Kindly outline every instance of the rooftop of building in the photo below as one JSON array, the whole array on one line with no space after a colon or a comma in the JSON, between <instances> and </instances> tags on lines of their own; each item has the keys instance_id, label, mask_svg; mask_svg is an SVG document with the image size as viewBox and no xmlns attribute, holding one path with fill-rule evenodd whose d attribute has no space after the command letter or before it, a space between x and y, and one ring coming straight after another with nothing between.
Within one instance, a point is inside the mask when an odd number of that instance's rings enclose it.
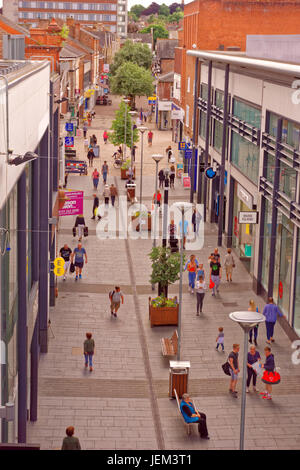
<instances>
[{"instance_id":1,"label":"rooftop of building","mask_svg":"<svg viewBox=\"0 0 300 470\"><path fill-rule=\"evenodd\" d=\"M166 73L162 75L158 76L158 80L159 82L168 83L174 82L174 72L172 71L167 73Z\"/></svg>"},{"instance_id":2,"label":"rooftop of building","mask_svg":"<svg viewBox=\"0 0 300 470\"><path fill-rule=\"evenodd\" d=\"M66 58L66 59L70 59L82 57L86 54L77 48L69 44L65 44L65 45L61 50L59 54L59 57L63 59Z\"/></svg>"},{"instance_id":3,"label":"rooftop of building","mask_svg":"<svg viewBox=\"0 0 300 470\"><path fill-rule=\"evenodd\" d=\"M175 49L178 45L178 39L157 39L156 48L156 55L159 60L164 59L174 59L175 57Z\"/></svg>"},{"instance_id":4,"label":"rooftop of building","mask_svg":"<svg viewBox=\"0 0 300 470\"><path fill-rule=\"evenodd\" d=\"M50 63L46 60L42 61L37 61L23 60L19 61L13 60L0 60L0 75L5 75L9 83L13 82L16 80L26 76L26 75L43 68L49 65L50 67Z\"/></svg>"},{"instance_id":5,"label":"rooftop of building","mask_svg":"<svg viewBox=\"0 0 300 470\"><path fill-rule=\"evenodd\" d=\"M127 33L127 38L134 41L139 42L150 44L152 44L152 34L150 33L142 33L137 32L133 33Z\"/></svg>"},{"instance_id":6,"label":"rooftop of building","mask_svg":"<svg viewBox=\"0 0 300 470\"><path fill-rule=\"evenodd\" d=\"M0 15L0 24L1 22L3 23L8 26L8 27L13 29L20 34L29 37L30 35L29 30L24 27L20 26L20 25L13 22L6 17L1 14Z\"/></svg>"}]
</instances>

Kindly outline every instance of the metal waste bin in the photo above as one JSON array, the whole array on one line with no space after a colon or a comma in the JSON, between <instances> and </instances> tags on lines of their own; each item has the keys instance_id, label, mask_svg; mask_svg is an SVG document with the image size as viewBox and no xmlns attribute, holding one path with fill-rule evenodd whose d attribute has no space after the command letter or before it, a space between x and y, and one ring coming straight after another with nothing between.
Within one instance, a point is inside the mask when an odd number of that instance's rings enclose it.
<instances>
[{"instance_id":1,"label":"metal waste bin","mask_svg":"<svg viewBox=\"0 0 300 470\"><path fill-rule=\"evenodd\" d=\"M175 387L177 394L180 399L184 393L187 393L188 385L188 380L190 365L190 361L170 361L169 370L170 375L169 376L169 398L175 398L174 389Z\"/></svg>"}]
</instances>

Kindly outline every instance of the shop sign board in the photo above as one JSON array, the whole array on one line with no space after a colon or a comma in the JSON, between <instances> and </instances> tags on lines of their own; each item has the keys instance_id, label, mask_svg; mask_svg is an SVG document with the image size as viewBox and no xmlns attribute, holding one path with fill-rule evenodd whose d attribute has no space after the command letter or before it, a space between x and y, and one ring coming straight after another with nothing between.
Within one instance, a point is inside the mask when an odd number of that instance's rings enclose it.
<instances>
[{"instance_id":1,"label":"shop sign board","mask_svg":"<svg viewBox=\"0 0 300 470\"><path fill-rule=\"evenodd\" d=\"M186 146L186 142L185 141L181 141L179 142L178 143L178 150L185 150Z\"/></svg>"},{"instance_id":2,"label":"shop sign board","mask_svg":"<svg viewBox=\"0 0 300 470\"><path fill-rule=\"evenodd\" d=\"M239 217L240 218L238 220L239 224L257 224L258 222L258 212L256 211L240 211L238 215Z\"/></svg>"},{"instance_id":3,"label":"shop sign board","mask_svg":"<svg viewBox=\"0 0 300 470\"><path fill-rule=\"evenodd\" d=\"M105 73L109 73L109 64L104 64L103 67L103 72Z\"/></svg>"},{"instance_id":4,"label":"shop sign board","mask_svg":"<svg viewBox=\"0 0 300 470\"><path fill-rule=\"evenodd\" d=\"M237 189L237 195L240 200L245 203L248 208L251 209L252 209L253 205L253 196L246 191L240 184L238 184Z\"/></svg>"},{"instance_id":5,"label":"shop sign board","mask_svg":"<svg viewBox=\"0 0 300 470\"><path fill-rule=\"evenodd\" d=\"M158 101L158 110L161 111L171 111L172 106L172 102L168 101Z\"/></svg>"},{"instance_id":6,"label":"shop sign board","mask_svg":"<svg viewBox=\"0 0 300 470\"><path fill-rule=\"evenodd\" d=\"M73 132L74 130L74 124L71 122L67 122L65 126L65 130L68 132Z\"/></svg>"},{"instance_id":7,"label":"shop sign board","mask_svg":"<svg viewBox=\"0 0 300 470\"><path fill-rule=\"evenodd\" d=\"M74 137L65 137L65 147L74 147Z\"/></svg>"},{"instance_id":8,"label":"shop sign board","mask_svg":"<svg viewBox=\"0 0 300 470\"><path fill-rule=\"evenodd\" d=\"M182 181L184 189L190 189L191 185L191 179L189 175L187 174L183 174L182 177Z\"/></svg>"},{"instance_id":9,"label":"shop sign board","mask_svg":"<svg viewBox=\"0 0 300 470\"><path fill-rule=\"evenodd\" d=\"M83 212L83 191L66 191L65 194L65 201L64 205L60 211L59 212L59 216L65 216L82 214Z\"/></svg>"},{"instance_id":10,"label":"shop sign board","mask_svg":"<svg viewBox=\"0 0 300 470\"><path fill-rule=\"evenodd\" d=\"M214 179L216 177L217 173L213 168L214 167L208 167L207 169L206 167L205 174L208 179Z\"/></svg>"}]
</instances>

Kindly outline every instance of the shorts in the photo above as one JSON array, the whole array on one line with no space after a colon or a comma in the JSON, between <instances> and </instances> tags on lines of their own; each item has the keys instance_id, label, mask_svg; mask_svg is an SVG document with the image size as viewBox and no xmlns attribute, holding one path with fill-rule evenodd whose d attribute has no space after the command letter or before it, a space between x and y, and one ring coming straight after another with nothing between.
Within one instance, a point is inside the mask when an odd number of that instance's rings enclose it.
<instances>
[{"instance_id":1,"label":"shorts","mask_svg":"<svg viewBox=\"0 0 300 470\"><path fill-rule=\"evenodd\" d=\"M120 307L120 302L113 302L112 300L111 305L111 310L116 309L114 310L118 310Z\"/></svg>"},{"instance_id":2,"label":"shorts","mask_svg":"<svg viewBox=\"0 0 300 470\"><path fill-rule=\"evenodd\" d=\"M225 266L226 274L232 274L233 269L232 265L228 266Z\"/></svg>"},{"instance_id":3,"label":"shorts","mask_svg":"<svg viewBox=\"0 0 300 470\"><path fill-rule=\"evenodd\" d=\"M231 378L233 380L237 380L238 378L238 372L236 375L233 370L233 369L230 368Z\"/></svg>"},{"instance_id":4,"label":"shorts","mask_svg":"<svg viewBox=\"0 0 300 470\"><path fill-rule=\"evenodd\" d=\"M77 267L81 269L83 268L84 262L81 262L75 261L75 267Z\"/></svg>"}]
</instances>

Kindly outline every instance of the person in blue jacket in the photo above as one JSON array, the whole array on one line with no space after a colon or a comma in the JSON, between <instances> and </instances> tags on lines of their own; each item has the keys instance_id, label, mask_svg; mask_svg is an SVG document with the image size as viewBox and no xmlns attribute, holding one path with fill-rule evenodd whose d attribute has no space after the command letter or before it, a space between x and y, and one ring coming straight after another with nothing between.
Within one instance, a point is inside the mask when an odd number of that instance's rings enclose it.
<instances>
[{"instance_id":1,"label":"person in blue jacket","mask_svg":"<svg viewBox=\"0 0 300 470\"><path fill-rule=\"evenodd\" d=\"M180 405L180 409L186 423L198 423L198 428L201 439L210 439L207 428L206 421L206 415L196 410L190 399L189 395L185 392L182 396L182 400Z\"/></svg>"},{"instance_id":2,"label":"person in blue jacket","mask_svg":"<svg viewBox=\"0 0 300 470\"><path fill-rule=\"evenodd\" d=\"M281 312L278 306L274 304L273 299L274 298L270 297L269 296L268 303L264 308L263 312L262 313L265 317L266 330L267 338L267 343L270 344L275 341L273 337L275 324L278 316L280 317L284 316Z\"/></svg>"},{"instance_id":3,"label":"person in blue jacket","mask_svg":"<svg viewBox=\"0 0 300 470\"><path fill-rule=\"evenodd\" d=\"M265 371L272 373L274 373L275 369L275 361L274 356L271 352L271 348L269 347L265 347L264 350L266 359L264 364L260 366L265 369ZM272 385L271 383L267 383L263 377L263 380L265 383L266 390L265 391L261 393L263 399L271 400L272 398L271 394L272 392Z\"/></svg>"}]
</instances>

